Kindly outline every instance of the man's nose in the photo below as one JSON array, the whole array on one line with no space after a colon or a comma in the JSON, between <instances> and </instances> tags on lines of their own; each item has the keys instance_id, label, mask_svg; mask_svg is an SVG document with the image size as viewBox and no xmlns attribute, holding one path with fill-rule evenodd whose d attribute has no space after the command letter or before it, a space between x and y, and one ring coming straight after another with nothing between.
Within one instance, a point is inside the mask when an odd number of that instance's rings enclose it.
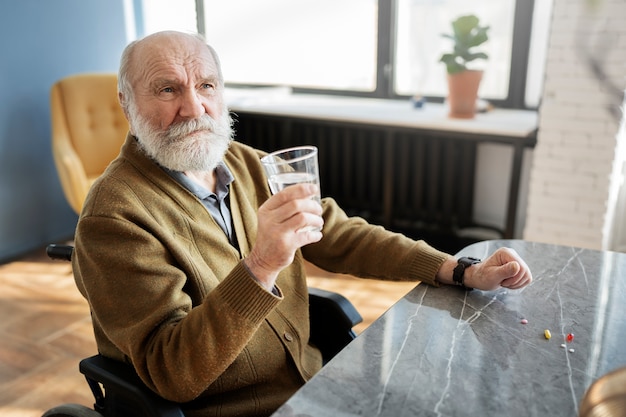
<instances>
[{"instance_id":1,"label":"man's nose","mask_svg":"<svg viewBox=\"0 0 626 417\"><path fill-rule=\"evenodd\" d=\"M197 118L201 116L206 113L206 109L202 99L196 91L188 91L182 96L181 103L179 111L180 116L186 118L190 119Z\"/></svg>"}]
</instances>

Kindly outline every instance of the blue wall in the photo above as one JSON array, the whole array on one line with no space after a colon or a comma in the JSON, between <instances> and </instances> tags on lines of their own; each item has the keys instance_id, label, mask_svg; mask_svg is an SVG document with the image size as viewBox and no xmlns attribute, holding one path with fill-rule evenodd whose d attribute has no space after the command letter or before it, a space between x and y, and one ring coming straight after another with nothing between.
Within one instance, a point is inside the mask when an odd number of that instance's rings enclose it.
<instances>
[{"instance_id":1,"label":"blue wall","mask_svg":"<svg viewBox=\"0 0 626 417\"><path fill-rule=\"evenodd\" d=\"M70 74L84 72L116 72L119 61L119 57L127 42L125 28L123 0L15 0L2 2L3 21L0 27L0 144L0 262L53 242L72 237L77 217L65 201L55 169L50 149L50 120L49 97L50 88L55 81Z\"/></svg>"}]
</instances>

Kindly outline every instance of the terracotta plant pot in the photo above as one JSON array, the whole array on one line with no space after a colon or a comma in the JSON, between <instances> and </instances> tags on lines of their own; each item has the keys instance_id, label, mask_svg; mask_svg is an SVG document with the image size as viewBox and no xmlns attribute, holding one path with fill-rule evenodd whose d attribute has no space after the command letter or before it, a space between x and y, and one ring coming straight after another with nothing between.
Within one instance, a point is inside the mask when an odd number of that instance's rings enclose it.
<instances>
[{"instance_id":1,"label":"terracotta plant pot","mask_svg":"<svg viewBox=\"0 0 626 417\"><path fill-rule=\"evenodd\" d=\"M448 74L448 80L449 94L448 98L449 110L449 117L454 118L462 118L467 119L474 118L476 113L476 105L478 89L483 75L483 71L477 70L467 70L453 74Z\"/></svg>"}]
</instances>

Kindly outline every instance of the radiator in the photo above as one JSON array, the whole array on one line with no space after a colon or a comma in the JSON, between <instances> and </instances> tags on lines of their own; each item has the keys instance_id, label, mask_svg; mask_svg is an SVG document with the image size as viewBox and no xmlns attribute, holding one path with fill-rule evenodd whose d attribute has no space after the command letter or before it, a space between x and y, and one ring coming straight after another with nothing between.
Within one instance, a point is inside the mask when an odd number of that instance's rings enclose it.
<instances>
[{"instance_id":1,"label":"radiator","mask_svg":"<svg viewBox=\"0 0 626 417\"><path fill-rule=\"evenodd\" d=\"M348 214L362 216L370 222L420 238L427 232L455 237L457 230L474 226L472 219L476 142L446 137L436 133L391 130L384 127L376 127L340 122L300 119L284 117L237 113L235 125L237 140L268 152L288 147L302 145L313 145L319 148L320 179L322 195L333 197Z\"/></svg>"}]
</instances>

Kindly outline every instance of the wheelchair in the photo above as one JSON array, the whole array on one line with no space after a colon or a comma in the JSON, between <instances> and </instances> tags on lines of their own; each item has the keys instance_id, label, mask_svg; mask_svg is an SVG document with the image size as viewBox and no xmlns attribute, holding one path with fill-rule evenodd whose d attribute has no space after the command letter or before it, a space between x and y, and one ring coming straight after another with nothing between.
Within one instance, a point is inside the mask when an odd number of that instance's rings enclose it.
<instances>
[{"instance_id":1,"label":"wheelchair","mask_svg":"<svg viewBox=\"0 0 626 417\"><path fill-rule=\"evenodd\" d=\"M93 409L79 404L65 404L54 407L44 413L43 417L185 417L178 403L162 398L145 386L131 365L97 354L79 361L79 370L85 377L88 385L94 397ZM351 302L338 293L309 287L311 342L321 350L324 365L357 336L352 327L362 322L362 318ZM49 258L71 261L73 247L68 245L49 245L46 250Z\"/></svg>"}]
</instances>

